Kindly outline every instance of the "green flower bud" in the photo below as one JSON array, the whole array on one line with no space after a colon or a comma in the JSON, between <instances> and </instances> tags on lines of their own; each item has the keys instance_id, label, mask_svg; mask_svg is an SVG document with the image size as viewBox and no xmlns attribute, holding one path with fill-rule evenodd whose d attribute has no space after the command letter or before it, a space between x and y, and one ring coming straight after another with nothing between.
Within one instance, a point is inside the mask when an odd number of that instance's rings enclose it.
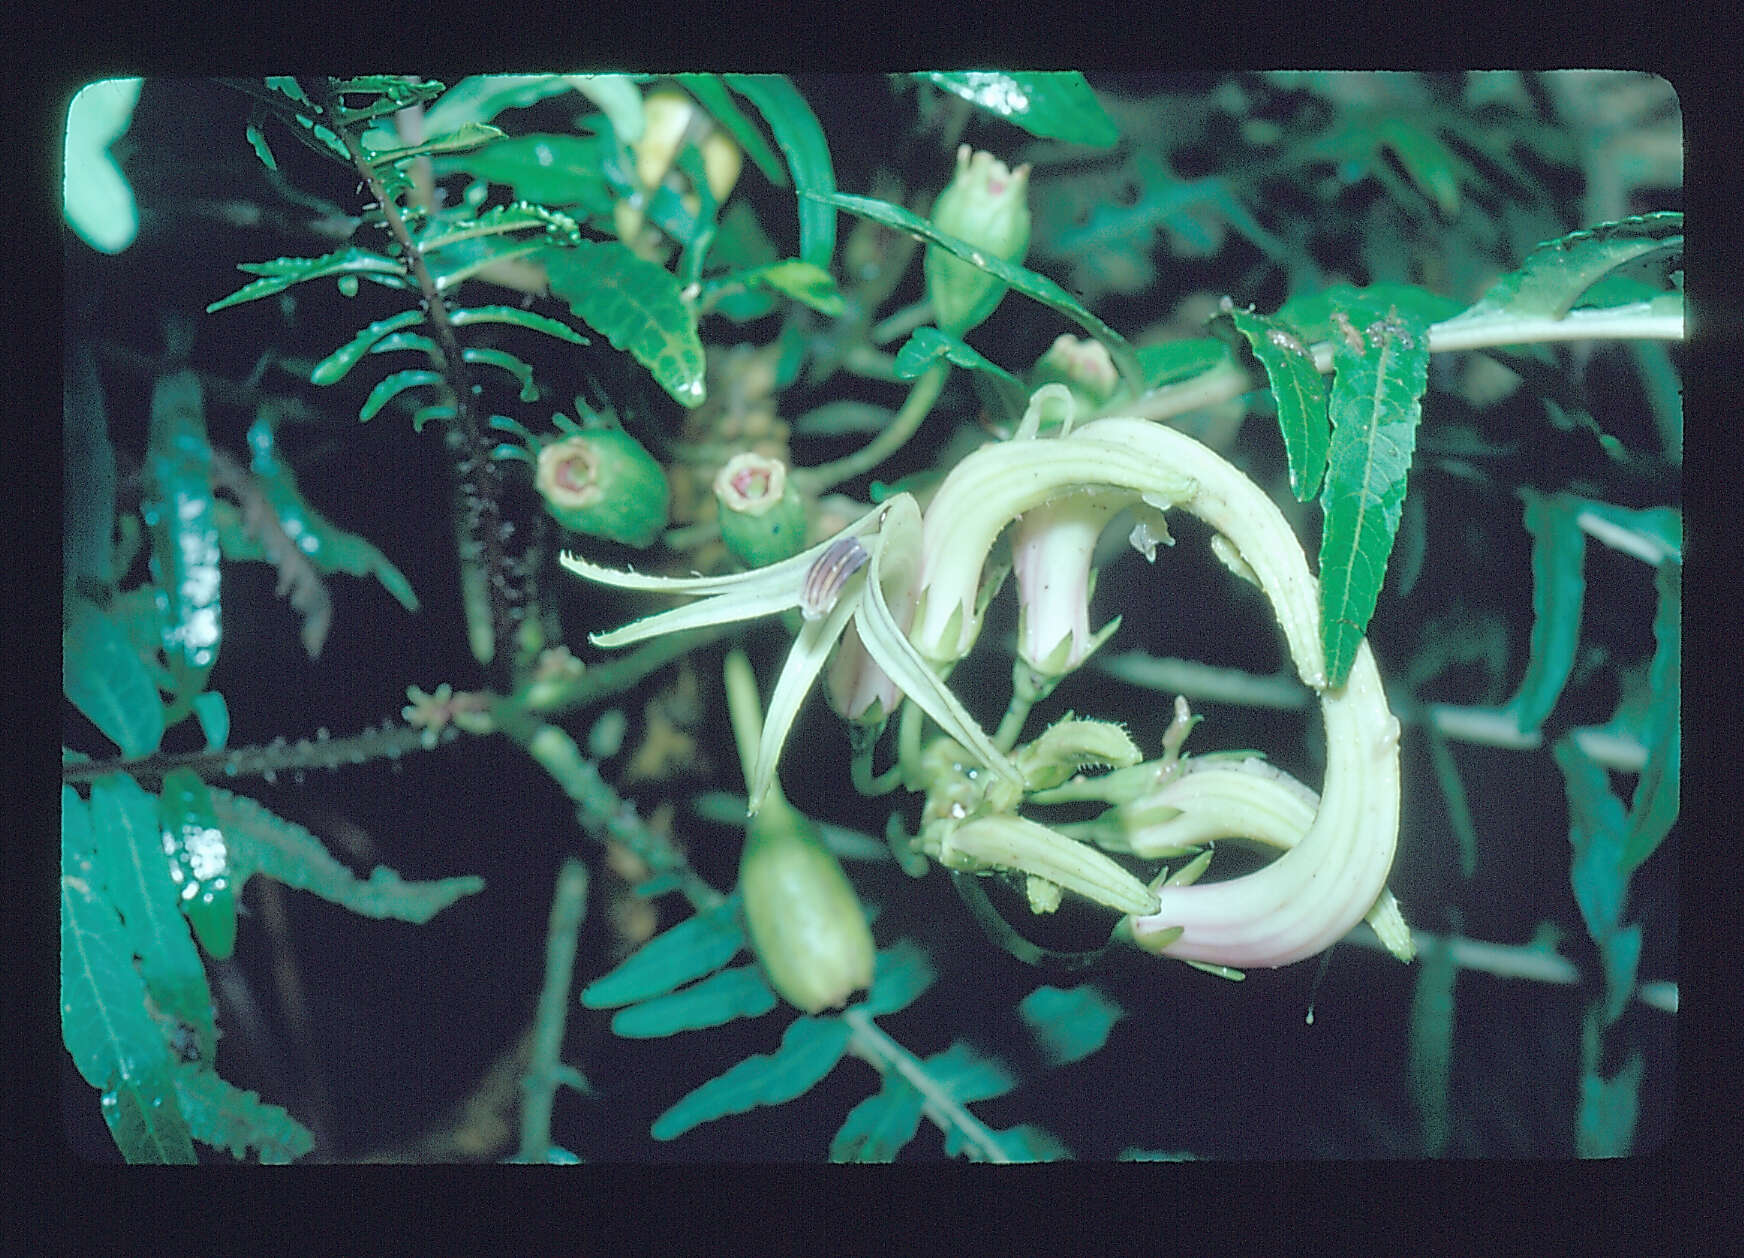
<instances>
[{"instance_id":1,"label":"green flower bud","mask_svg":"<svg viewBox=\"0 0 1744 1258\"><path fill-rule=\"evenodd\" d=\"M985 151L972 154L967 144L958 148L957 173L933 206L932 223L941 231L983 249L1007 263L1020 263L1027 250L1030 234L1030 214L1026 199L1029 164L1012 171ZM959 337L983 321L998 304L1008 286L980 268L935 245L927 247L924 264L928 294L932 301L940 330Z\"/></svg>"},{"instance_id":2,"label":"green flower bud","mask_svg":"<svg viewBox=\"0 0 1744 1258\"><path fill-rule=\"evenodd\" d=\"M1118 372L1106 347L1095 340L1082 340L1069 334L1062 334L1037 362L1031 374L1032 391L1050 383L1063 383L1072 394L1079 413L1093 413L1113 396L1119 385Z\"/></svg>"},{"instance_id":3,"label":"green flower bud","mask_svg":"<svg viewBox=\"0 0 1744 1258\"><path fill-rule=\"evenodd\" d=\"M749 828L741 860L740 882L751 941L774 989L788 1002L808 1014L843 1005L851 994L870 985L874 967L874 943L866 918L852 886L836 857L823 844L813 824L772 790Z\"/></svg>"},{"instance_id":4,"label":"green flower bud","mask_svg":"<svg viewBox=\"0 0 1744 1258\"><path fill-rule=\"evenodd\" d=\"M784 461L751 452L735 455L721 469L713 483L723 541L731 554L750 567L761 567L792 557L805 547L806 506L789 481Z\"/></svg>"},{"instance_id":5,"label":"green flower bud","mask_svg":"<svg viewBox=\"0 0 1744 1258\"><path fill-rule=\"evenodd\" d=\"M599 429L582 432L545 444L539 452L536 485L551 516L569 530L646 548L658 537L668 521L669 490L662 468L632 436L620 429Z\"/></svg>"}]
</instances>

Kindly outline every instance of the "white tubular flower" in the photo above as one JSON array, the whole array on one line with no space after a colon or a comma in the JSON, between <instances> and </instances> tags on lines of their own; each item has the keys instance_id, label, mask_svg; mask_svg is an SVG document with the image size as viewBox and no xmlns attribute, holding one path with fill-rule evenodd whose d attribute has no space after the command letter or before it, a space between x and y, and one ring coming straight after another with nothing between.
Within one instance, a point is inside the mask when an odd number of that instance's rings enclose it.
<instances>
[{"instance_id":1,"label":"white tubular flower","mask_svg":"<svg viewBox=\"0 0 1744 1258\"><path fill-rule=\"evenodd\" d=\"M1075 493L1029 510L1021 518L1011 547L1020 603L1019 654L1025 662L1041 674L1060 676L1078 667L1108 630L1092 636L1088 623L1088 602L1092 583L1091 560L1098 540L1109 519L1130 502L1132 494L1093 492Z\"/></svg>"},{"instance_id":2,"label":"white tubular flower","mask_svg":"<svg viewBox=\"0 0 1744 1258\"><path fill-rule=\"evenodd\" d=\"M771 784L779 754L803 699L850 620L874 663L943 729L998 775L1020 784L1021 777L922 657L915 652L891 611L890 602L910 604L917 575L921 520L912 496L895 496L827 541L782 562L728 576L671 579L606 569L567 552L560 557L563 565L586 579L627 589L704 596L700 601L641 619L612 632L590 636L597 646L618 647L664 634L799 609L806 618L770 698L750 792L750 812L755 814Z\"/></svg>"}]
</instances>

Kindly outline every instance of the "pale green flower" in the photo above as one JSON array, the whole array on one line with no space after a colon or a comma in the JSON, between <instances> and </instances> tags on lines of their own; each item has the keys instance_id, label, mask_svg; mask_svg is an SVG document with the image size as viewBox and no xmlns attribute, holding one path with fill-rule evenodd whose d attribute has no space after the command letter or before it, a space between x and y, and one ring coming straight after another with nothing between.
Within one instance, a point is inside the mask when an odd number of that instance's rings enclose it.
<instances>
[{"instance_id":1,"label":"pale green flower","mask_svg":"<svg viewBox=\"0 0 1744 1258\"><path fill-rule=\"evenodd\" d=\"M561 563L584 578L626 589L703 596L699 601L638 620L620 629L590 637L597 646L618 647L665 634L801 609L805 619L770 698L750 792L750 811L755 814L770 786L781 749L802 701L838 640L851 622L870 657L902 692L915 701L944 731L1002 777L1018 783L1021 777L910 642L889 608L892 601L907 603L918 575L921 517L913 497L903 494L891 498L830 539L779 563L733 575L671 579L603 568L566 551Z\"/></svg>"}]
</instances>

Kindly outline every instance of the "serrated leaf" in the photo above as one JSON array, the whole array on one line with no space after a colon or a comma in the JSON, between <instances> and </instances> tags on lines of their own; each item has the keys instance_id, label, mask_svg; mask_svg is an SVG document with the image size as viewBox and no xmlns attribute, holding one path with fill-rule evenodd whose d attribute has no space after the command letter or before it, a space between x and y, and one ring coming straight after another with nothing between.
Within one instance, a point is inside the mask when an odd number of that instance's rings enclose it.
<instances>
[{"instance_id":1,"label":"serrated leaf","mask_svg":"<svg viewBox=\"0 0 1744 1258\"><path fill-rule=\"evenodd\" d=\"M1326 656L1326 684L1336 688L1344 684L1375 607L1399 521L1429 364L1427 324L1419 317L1395 312L1362 328L1360 349L1338 337L1333 342L1335 378L1328 409L1333 426L1325 485L1321 497L1324 519L1320 552L1321 634Z\"/></svg>"},{"instance_id":2,"label":"serrated leaf","mask_svg":"<svg viewBox=\"0 0 1744 1258\"><path fill-rule=\"evenodd\" d=\"M611 1008L659 996L722 967L747 945L736 896L703 910L652 939L608 973L587 986L580 995L581 1003L590 1008Z\"/></svg>"},{"instance_id":3,"label":"serrated leaf","mask_svg":"<svg viewBox=\"0 0 1744 1258\"><path fill-rule=\"evenodd\" d=\"M1037 988L1020 1002L1017 1010L1036 1038L1045 1059L1053 1066L1068 1064L1092 1055L1103 1047L1115 1022L1124 1016L1124 1010L1093 985L1086 984L1070 989L1061 989L1045 985Z\"/></svg>"},{"instance_id":4,"label":"serrated leaf","mask_svg":"<svg viewBox=\"0 0 1744 1258\"><path fill-rule=\"evenodd\" d=\"M508 205L495 206L474 217L433 223L427 232L417 238L416 245L427 256L438 251L449 251L441 260L429 259L439 289L447 289L456 282L456 260L449 256L462 243L472 243L474 248L461 254L464 266L475 267L481 262L497 260L529 241L484 241L516 232L536 229L566 243L578 238L579 224L567 214L539 205L518 201Z\"/></svg>"},{"instance_id":5,"label":"serrated leaf","mask_svg":"<svg viewBox=\"0 0 1744 1258\"><path fill-rule=\"evenodd\" d=\"M734 103L719 75L686 73L674 77L691 92L713 118L724 127L771 184L779 188L789 187L789 181L781 162L752 122Z\"/></svg>"},{"instance_id":6,"label":"serrated leaf","mask_svg":"<svg viewBox=\"0 0 1744 1258\"><path fill-rule=\"evenodd\" d=\"M186 920L178 908L178 890L163 844L156 800L126 774L109 774L93 783L90 809L98 875L121 918L126 946L139 960L139 971L158 1010L193 1030L200 1060L211 1063L217 1042L212 999L205 971Z\"/></svg>"},{"instance_id":7,"label":"serrated leaf","mask_svg":"<svg viewBox=\"0 0 1744 1258\"><path fill-rule=\"evenodd\" d=\"M86 600L77 597L69 603L63 635L63 691L69 701L129 758L149 755L158 748L164 732L164 710L150 671L122 627L107 613Z\"/></svg>"},{"instance_id":8,"label":"serrated leaf","mask_svg":"<svg viewBox=\"0 0 1744 1258\"><path fill-rule=\"evenodd\" d=\"M1571 882L1575 898L1591 937L1600 945L1619 928L1629 878L1621 863L1628 828L1622 802L1612 793L1606 771L1571 738L1566 735L1553 746L1553 756L1564 776L1570 816Z\"/></svg>"},{"instance_id":9,"label":"serrated leaf","mask_svg":"<svg viewBox=\"0 0 1744 1258\"><path fill-rule=\"evenodd\" d=\"M1118 126L1101 105L1080 72L926 72L915 75L1041 137L1102 148L1112 147L1119 139Z\"/></svg>"},{"instance_id":10,"label":"serrated leaf","mask_svg":"<svg viewBox=\"0 0 1744 1258\"><path fill-rule=\"evenodd\" d=\"M370 392L359 412L359 421L368 422L399 394L411 388L444 384L444 378L440 372L426 369L411 369L392 373L377 384Z\"/></svg>"},{"instance_id":11,"label":"serrated leaf","mask_svg":"<svg viewBox=\"0 0 1744 1258\"><path fill-rule=\"evenodd\" d=\"M1626 874L1632 873L1657 849L1677 819L1680 803L1681 719L1681 564L1662 564L1657 575L1658 603L1653 626L1656 647L1647 678L1651 697L1642 737L1648 756L1633 793L1621 860Z\"/></svg>"},{"instance_id":12,"label":"serrated leaf","mask_svg":"<svg viewBox=\"0 0 1744 1258\"><path fill-rule=\"evenodd\" d=\"M1021 414L1027 405L1029 392L1021 381L959 339L950 336L933 327L918 328L897 354L893 369L899 377L909 379L921 375L941 358L964 368L982 373L989 380L1008 413Z\"/></svg>"},{"instance_id":13,"label":"serrated leaf","mask_svg":"<svg viewBox=\"0 0 1744 1258\"><path fill-rule=\"evenodd\" d=\"M799 197L799 258L828 271L831 265L836 237L836 214L826 203L836 186L828 144L816 116L790 80L780 75L724 74L726 84L752 102L764 117L786 161ZM816 194L824 203L808 199Z\"/></svg>"},{"instance_id":14,"label":"serrated leaf","mask_svg":"<svg viewBox=\"0 0 1744 1258\"><path fill-rule=\"evenodd\" d=\"M1292 492L1299 501L1308 502L1320 489L1330 441L1325 386L1313 355L1300 332L1280 320L1231 306L1212 321L1213 329L1226 325L1240 334L1264 369L1277 403L1277 417L1287 452Z\"/></svg>"},{"instance_id":15,"label":"serrated leaf","mask_svg":"<svg viewBox=\"0 0 1744 1258\"><path fill-rule=\"evenodd\" d=\"M612 1033L628 1038L664 1037L682 1031L717 1026L739 1018L758 1017L773 1009L778 1000L756 966L744 966L718 972L684 989L621 1009L612 1019Z\"/></svg>"},{"instance_id":16,"label":"serrated leaf","mask_svg":"<svg viewBox=\"0 0 1744 1258\"><path fill-rule=\"evenodd\" d=\"M1229 346L1223 341L1209 336L1139 347L1136 354L1145 387L1154 388L1195 377L1230 360Z\"/></svg>"},{"instance_id":17,"label":"serrated leaf","mask_svg":"<svg viewBox=\"0 0 1744 1258\"><path fill-rule=\"evenodd\" d=\"M876 954L873 982L861 1007L868 1016L877 1017L897 1012L906 1007L927 990L935 980L936 974L924 952L909 940L902 940Z\"/></svg>"},{"instance_id":18,"label":"serrated leaf","mask_svg":"<svg viewBox=\"0 0 1744 1258\"><path fill-rule=\"evenodd\" d=\"M1664 258L1668 269L1680 265L1683 246L1683 221L1681 212L1656 212L1606 223L1539 244L1518 269L1498 280L1460 319L1473 319L1504 313L1520 317L1562 318L1594 283L1619 266L1651 257Z\"/></svg>"},{"instance_id":19,"label":"serrated leaf","mask_svg":"<svg viewBox=\"0 0 1744 1258\"><path fill-rule=\"evenodd\" d=\"M850 1032L848 1025L839 1019L801 1016L789 1026L776 1053L750 1057L687 1094L654 1121L650 1134L657 1140L672 1140L697 1125L759 1106L782 1104L806 1092L832 1070L845 1051Z\"/></svg>"},{"instance_id":20,"label":"serrated leaf","mask_svg":"<svg viewBox=\"0 0 1744 1258\"><path fill-rule=\"evenodd\" d=\"M956 237L944 233L904 207L872 198L837 193L825 196L801 188L801 197L812 197L902 231L941 248L991 274L1014 289L1071 318L1105 344L1129 385L1143 379L1136 354L1126 339L1083 306L1057 283L1035 272L1011 264Z\"/></svg>"},{"instance_id":21,"label":"serrated leaf","mask_svg":"<svg viewBox=\"0 0 1744 1258\"><path fill-rule=\"evenodd\" d=\"M316 385L325 386L337 383L385 336L420 323L425 317L421 311L413 309L370 324L347 343L317 363L310 373L310 382Z\"/></svg>"},{"instance_id":22,"label":"serrated leaf","mask_svg":"<svg viewBox=\"0 0 1744 1258\"><path fill-rule=\"evenodd\" d=\"M683 300L677 281L661 267L640 258L619 242L580 242L566 248L544 248L538 255L548 274L552 293L566 301L577 316L607 337L615 348L629 351L681 405L692 409L706 400L704 352L697 334L695 310Z\"/></svg>"},{"instance_id":23,"label":"serrated leaf","mask_svg":"<svg viewBox=\"0 0 1744 1258\"><path fill-rule=\"evenodd\" d=\"M1630 1154L1638 1112L1639 1088L1646 1060L1640 1051L1631 1052L1624 1066L1608 1080L1593 1071L1585 1072L1580 1083L1580 1105L1577 1119L1576 1142L1577 1156L1584 1158L1622 1158Z\"/></svg>"},{"instance_id":24,"label":"serrated leaf","mask_svg":"<svg viewBox=\"0 0 1744 1258\"><path fill-rule=\"evenodd\" d=\"M93 885L92 861L82 803L69 788L63 788L60 1001L63 1040L82 1078L105 1094L100 1104L115 1141L129 1163L195 1163L189 1130L176 1105L165 1038L146 1012L146 987L134 965L116 908Z\"/></svg>"},{"instance_id":25,"label":"serrated leaf","mask_svg":"<svg viewBox=\"0 0 1744 1258\"><path fill-rule=\"evenodd\" d=\"M238 892L247 878L257 872L340 905L365 917L423 923L462 897L482 891L485 881L473 875L420 882L405 882L392 870L377 866L367 880L360 880L330 855L315 834L276 815L251 799L214 787L210 790L213 808L228 844L233 883Z\"/></svg>"},{"instance_id":26,"label":"serrated leaf","mask_svg":"<svg viewBox=\"0 0 1744 1258\"><path fill-rule=\"evenodd\" d=\"M954 1040L948 1048L925 1059L926 1072L940 1088L960 1103L968 1104L1004 1095L1016 1086L1017 1080L999 1059L983 1055L962 1040Z\"/></svg>"},{"instance_id":27,"label":"serrated leaf","mask_svg":"<svg viewBox=\"0 0 1744 1258\"><path fill-rule=\"evenodd\" d=\"M408 287L408 282L401 264L387 257L360 248L348 248L314 258L282 258L267 262L238 264L237 269L261 277L231 295L206 306L207 313L274 295L296 284L328 277L360 276L396 287Z\"/></svg>"},{"instance_id":28,"label":"serrated leaf","mask_svg":"<svg viewBox=\"0 0 1744 1258\"><path fill-rule=\"evenodd\" d=\"M1454 994L1458 968L1446 940L1439 940L1423 953L1411 1003L1408 1073L1411 1096L1422 1130L1424 1156L1444 1156L1451 1132L1449 1094L1456 1009Z\"/></svg>"},{"instance_id":29,"label":"serrated leaf","mask_svg":"<svg viewBox=\"0 0 1744 1258\"><path fill-rule=\"evenodd\" d=\"M1584 572L1585 538L1576 521L1576 507L1563 495L1545 496L1527 487L1520 491L1525 503L1524 524L1532 536L1533 616L1528 661L1519 692L1510 705L1515 710L1517 727L1523 732L1537 729L1550 714L1572 672L1579 637L1585 587Z\"/></svg>"},{"instance_id":30,"label":"serrated leaf","mask_svg":"<svg viewBox=\"0 0 1744 1258\"><path fill-rule=\"evenodd\" d=\"M589 214L610 214L611 199L601 168L600 142L597 137L536 133L499 140L476 152L437 164L439 172L460 171L482 180L510 187L519 199L553 206L580 206Z\"/></svg>"},{"instance_id":31,"label":"serrated leaf","mask_svg":"<svg viewBox=\"0 0 1744 1258\"><path fill-rule=\"evenodd\" d=\"M160 377L153 390L142 515L151 537L151 568L163 636L162 645L175 685L176 704L185 705L203 686L216 661L221 643L220 556L212 487L212 450L207 436L202 388L193 370L184 367ZM178 717L186 707L173 709Z\"/></svg>"},{"instance_id":32,"label":"serrated leaf","mask_svg":"<svg viewBox=\"0 0 1744 1258\"><path fill-rule=\"evenodd\" d=\"M880 1090L852 1107L831 1143L829 1155L832 1163L893 1163L900 1152L916 1135L924 1108L924 1099L920 1092L899 1073L892 1071L884 1075Z\"/></svg>"},{"instance_id":33,"label":"serrated leaf","mask_svg":"<svg viewBox=\"0 0 1744 1258\"><path fill-rule=\"evenodd\" d=\"M1432 324L1452 319L1464 309L1460 302L1415 285L1399 283L1381 283L1362 287L1341 283L1293 297L1282 305L1273 317L1301 333L1308 342L1331 341L1343 335L1334 320L1335 313L1342 314L1359 326L1383 317L1391 308L1410 318Z\"/></svg>"},{"instance_id":34,"label":"serrated leaf","mask_svg":"<svg viewBox=\"0 0 1744 1258\"><path fill-rule=\"evenodd\" d=\"M288 1164L311 1150L314 1136L282 1107L263 1102L256 1091L244 1091L226 1082L208 1067L178 1062L173 1069L177 1100L195 1139L228 1151L240 1161L249 1149L256 1149L261 1164Z\"/></svg>"},{"instance_id":35,"label":"serrated leaf","mask_svg":"<svg viewBox=\"0 0 1744 1258\"><path fill-rule=\"evenodd\" d=\"M452 131L413 145L374 150L368 149L365 138L366 156L372 165L393 165L422 155L455 153L476 149L504 136L504 132L498 128L469 120Z\"/></svg>"}]
</instances>

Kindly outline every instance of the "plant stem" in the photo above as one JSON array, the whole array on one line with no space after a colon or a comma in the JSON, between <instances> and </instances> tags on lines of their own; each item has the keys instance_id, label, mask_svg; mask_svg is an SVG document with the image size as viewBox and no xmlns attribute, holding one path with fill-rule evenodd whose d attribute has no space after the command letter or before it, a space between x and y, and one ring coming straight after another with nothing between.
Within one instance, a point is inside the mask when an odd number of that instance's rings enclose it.
<instances>
[{"instance_id":1,"label":"plant stem","mask_svg":"<svg viewBox=\"0 0 1744 1258\"><path fill-rule=\"evenodd\" d=\"M803 493L815 495L872 469L898 450L911 438L938 398L949 371L948 364L938 363L917 379L903 406L885 430L859 450L838 460L812 468L794 470L790 478Z\"/></svg>"},{"instance_id":2,"label":"plant stem","mask_svg":"<svg viewBox=\"0 0 1744 1258\"><path fill-rule=\"evenodd\" d=\"M524 1096L521 1113L519 1161L546 1162L550 1145L550 1118L561 1077L560 1058L580 927L585 917L588 875L586 866L572 857L565 860L559 871L549 917L545 974L534 1027L530 1061L522 1082Z\"/></svg>"},{"instance_id":3,"label":"plant stem","mask_svg":"<svg viewBox=\"0 0 1744 1258\"><path fill-rule=\"evenodd\" d=\"M893 1068L923 1096L923 1111L941 1131L959 1130L981 1161L1007 1164L1010 1160L1004 1153L990 1129L941 1088L927 1072L924 1064L875 1024L862 1007L852 1007L841 1015L853 1030L849 1049L883 1074Z\"/></svg>"}]
</instances>

